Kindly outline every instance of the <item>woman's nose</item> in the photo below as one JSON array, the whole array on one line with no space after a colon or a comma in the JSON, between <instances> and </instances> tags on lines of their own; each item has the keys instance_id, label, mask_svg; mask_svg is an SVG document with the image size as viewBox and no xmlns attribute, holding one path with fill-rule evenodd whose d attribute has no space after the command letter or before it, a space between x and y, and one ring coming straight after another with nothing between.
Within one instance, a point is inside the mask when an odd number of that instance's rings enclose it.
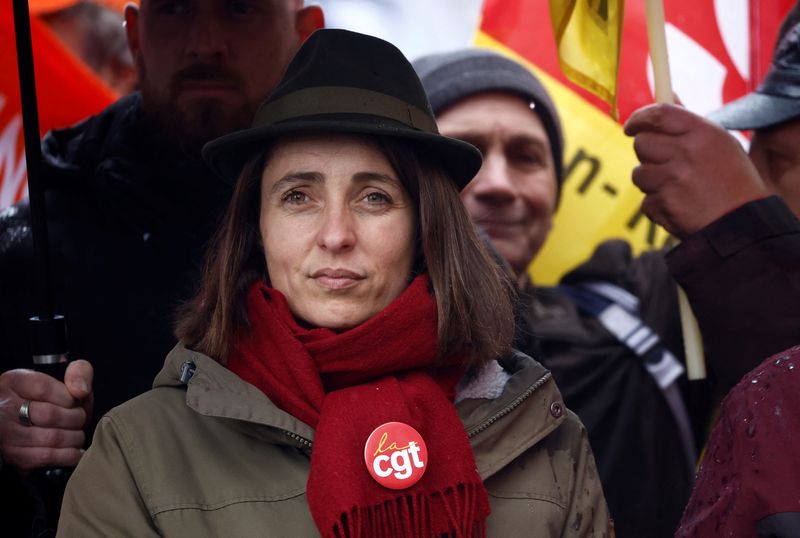
<instances>
[{"instance_id":1,"label":"woman's nose","mask_svg":"<svg viewBox=\"0 0 800 538\"><path fill-rule=\"evenodd\" d=\"M354 246L356 242L356 236L352 212L347 208L337 208L329 207L323 212L322 219L317 236L317 243L320 248L334 252L346 251Z\"/></svg>"}]
</instances>

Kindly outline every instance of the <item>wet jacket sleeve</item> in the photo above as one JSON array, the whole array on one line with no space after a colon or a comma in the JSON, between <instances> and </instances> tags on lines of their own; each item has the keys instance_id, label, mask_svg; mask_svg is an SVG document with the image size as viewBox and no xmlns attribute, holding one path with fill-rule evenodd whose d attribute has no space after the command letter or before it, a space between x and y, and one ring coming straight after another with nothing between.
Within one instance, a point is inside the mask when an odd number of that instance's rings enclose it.
<instances>
[{"instance_id":1,"label":"wet jacket sleeve","mask_svg":"<svg viewBox=\"0 0 800 538\"><path fill-rule=\"evenodd\" d=\"M800 365L800 345L792 349L774 355L749 372L738 385L733 388L722 403L694 489L675 538L721 536L787 538L798 536L800 517L797 494L800 489L800 460L796 448L800 443L800 429L793 410L800 408L800 378L796 373Z\"/></svg>"},{"instance_id":2,"label":"wet jacket sleeve","mask_svg":"<svg viewBox=\"0 0 800 538\"><path fill-rule=\"evenodd\" d=\"M566 526L562 531L561 537L610 537L614 536L611 522L593 454L588 439L586 431L575 416L573 424L577 423L579 430L575 436L577 444L572 451L575 459L574 464L575 473L573 477L574 482L570 487L571 495L567 509ZM571 424L568 420L565 425Z\"/></svg>"},{"instance_id":3,"label":"wet jacket sleeve","mask_svg":"<svg viewBox=\"0 0 800 538\"><path fill-rule=\"evenodd\" d=\"M98 425L91 447L85 454L70 480L64 497L57 537L103 537L107 536L139 538L154 537L159 535L153 524L143 498L147 493L135 478L137 461L122 448L134 446L130 434L120 427L110 417L105 417Z\"/></svg>"},{"instance_id":4,"label":"wet jacket sleeve","mask_svg":"<svg viewBox=\"0 0 800 538\"><path fill-rule=\"evenodd\" d=\"M797 321L800 317L800 222L779 197L774 196L746 204L689 237L667 254L667 262L671 273L686 291L701 328L710 369L723 391L727 391L766 357L798 343Z\"/></svg>"}]
</instances>

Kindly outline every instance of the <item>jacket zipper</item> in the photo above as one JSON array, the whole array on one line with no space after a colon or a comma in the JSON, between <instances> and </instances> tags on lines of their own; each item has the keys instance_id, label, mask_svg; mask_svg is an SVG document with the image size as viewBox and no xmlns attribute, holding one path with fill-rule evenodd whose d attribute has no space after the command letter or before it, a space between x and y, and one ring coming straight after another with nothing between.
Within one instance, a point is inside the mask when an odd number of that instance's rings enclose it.
<instances>
[{"instance_id":1,"label":"jacket zipper","mask_svg":"<svg viewBox=\"0 0 800 538\"><path fill-rule=\"evenodd\" d=\"M549 380L552 376L551 372L546 372L543 376L516 398L511 403L467 433L468 437L471 438L486 429L498 420L511 412L520 405L537 390ZM282 430L285 435L291 439L301 447L305 447L310 451L313 446L313 442L293 432L286 430Z\"/></svg>"},{"instance_id":2,"label":"jacket zipper","mask_svg":"<svg viewBox=\"0 0 800 538\"><path fill-rule=\"evenodd\" d=\"M301 448L306 447L310 451L313 445L313 442L293 432L286 430L282 430L284 434L295 442Z\"/></svg>"},{"instance_id":3,"label":"jacket zipper","mask_svg":"<svg viewBox=\"0 0 800 538\"><path fill-rule=\"evenodd\" d=\"M552 376L551 372L546 372L543 376L516 398L511 403L489 418L468 432L467 434L470 439L486 429L498 420L511 412L520 405L537 390L549 380Z\"/></svg>"}]
</instances>

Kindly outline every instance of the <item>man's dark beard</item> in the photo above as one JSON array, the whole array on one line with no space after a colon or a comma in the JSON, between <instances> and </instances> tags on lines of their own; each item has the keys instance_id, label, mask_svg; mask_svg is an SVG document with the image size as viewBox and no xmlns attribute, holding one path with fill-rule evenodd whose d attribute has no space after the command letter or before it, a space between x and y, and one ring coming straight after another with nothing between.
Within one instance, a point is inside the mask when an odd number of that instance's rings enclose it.
<instances>
[{"instance_id":1,"label":"man's dark beard","mask_svg":"<svg viewBox=\"0 0 800 538\"><path fill-rule=\"evenodd\" d=\"M248 127L259 103L252 103L245 98L235 103L212 98L194 100L188 104L178 105L180 83L185 81L198 80L219 80L233 83L240 89L243 85L238 76L223 67L205 64L194 64L176 73L169 84L168 94L164 95L151 87L144 66L140 64L139 69L144 111L154 124L158 126L164 136L187 154L198 155L205 143L225 134Z\"/></svg>"}]
</instances>

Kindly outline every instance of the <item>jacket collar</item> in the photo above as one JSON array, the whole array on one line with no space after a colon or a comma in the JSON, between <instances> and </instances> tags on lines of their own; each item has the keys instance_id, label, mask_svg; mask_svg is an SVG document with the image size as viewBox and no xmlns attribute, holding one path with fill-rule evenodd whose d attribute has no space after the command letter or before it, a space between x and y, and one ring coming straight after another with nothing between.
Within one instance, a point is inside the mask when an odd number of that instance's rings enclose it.
<instances>
[{"instance_id":1,"label":"jacket collar","mask_svg":"<svg viewBox=\"0 0 800 538\"><path fill-rule=\"evenodd\" d=\"M459 401L456 408L472 444L479 473L484 480L543 439L567 418L563 400L549 372L539 363L524 354L515 352L500 363L510 376L496 399L469 398ZM275 406L261 391L243 380L208 356L189 350L179 343L168 355L163 368L154 381L154 387L186 387L186 404L200 415L238 420L248 435L310 451L314 436L314 429ZM184 375L185 383L181 378L189 368L195 369L191 375ZM252 428L252 424L259 424L268 428Z\"/></svg>"},{"instance_id":2,"label":"jacket collar","mask_svg":"<svg viewBox=\"0 0 800 538\"><path fill-rule=\"evenodd\" d=\"M549 371L533 359L519 352L515 352L501 362L504 369L511 375L499 397L492 400L484 399L469 399L460 401L456 407L472 445L478 470L481 476L485 480L520 455L542 440L566 419L566 410L560 393Z\"/></svg>"},{"instance_id":3,"label":"jacket collar","mask_svg":"<svg viewBox=\"0 0 800 538\"><path fill-rule=\"evenodd\" d=\"M270 438L278 442L297 445L301 448L308 448L314 437L314 429L274 405L263 392L243 380L213 359L203 354L187 349L178 343L168 355L163 368L154 381L153 387L175 387L186 386L186 402L189 407L201 415L239 420L252 436L256 432L250 427L251 423L267 426L270 430L260 431L259 437ZM180 379L187 363L193 365L194 371L185 383Z\"/></svg>"}]
</instances>

